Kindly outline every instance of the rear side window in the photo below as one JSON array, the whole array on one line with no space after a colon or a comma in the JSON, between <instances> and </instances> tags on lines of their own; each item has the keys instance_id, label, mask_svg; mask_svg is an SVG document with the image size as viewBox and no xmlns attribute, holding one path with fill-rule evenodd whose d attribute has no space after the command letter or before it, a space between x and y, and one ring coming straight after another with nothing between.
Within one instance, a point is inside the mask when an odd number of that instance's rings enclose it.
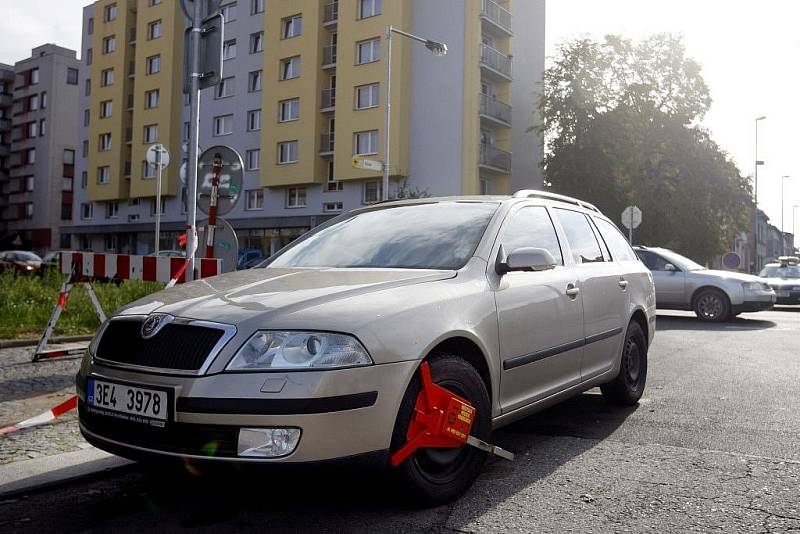
<instances>
[{"instance_id":1,"label":"rear side window","mask_svg":"<svg viewBox=\"0 0 800 534\"><path fill-rule=\"evenodd\" d=\"M541 248L547 250L553 257L558 265L563 265L563 257L553 223L546 209L540 206L523 207L512 215L505 228L502 243L506 254L510 253L519 248L528 247Z\"/></svg>"},{"instance_id":2,"label":"rear side window","mask_svg":"<svg viewBox=\"0 0 800 534\"><path fill-rule=\"evenodd\" d=\"M648 269L652 271L666 271L666 266L669 262L664 258L652 252L640 250L636 252L638 256Z\"/></svg>"},{"instance_id":3,"label":"rear side window","mask_svg":"<svg viewBox=\"0 0 800 534\"><path fill-rule=\"evenodd\" d=\"M615 261L637 261L638 259L628 242L617 228L612 224L604 219L594 218L596 224L604 241L611 251L612 257Z\"/></svg>"},{"instance_id":4,"label":"rear side window","mask_svg":"<svg viewBox=\"0 0 800 534\"><path fill-rule=\"evenodd\" d=\"M600 246L587 218L584 214L570 210L555 208L554 210L564 230L572 252L574 262L577 264L600 262L604 261Z\"/></svg>"}]
</instances>

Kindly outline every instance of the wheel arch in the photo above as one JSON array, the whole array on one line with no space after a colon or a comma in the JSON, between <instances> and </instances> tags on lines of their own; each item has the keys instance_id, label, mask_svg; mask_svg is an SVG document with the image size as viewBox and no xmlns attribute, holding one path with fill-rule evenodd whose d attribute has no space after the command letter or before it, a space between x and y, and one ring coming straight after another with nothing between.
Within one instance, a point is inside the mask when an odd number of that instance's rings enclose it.
<instances>
[{"instance_id":1,"label":"wheel arch","mask_svg":"<svg viewBox=\"0 0 800 534\"><path fill-rule=\"evenodd\" d=\"M708 290L712 290L722 294L727 300L729 308L732 306L732 299L726 290L718 286L707 284L695 289L691 295L690 304L692 310L694 310L696 300L700 294L704 291Z\"/></svg>"},{"instance_id":2,"label":"wheel arch","mask_svg":"<svg viewBox=\"0 0 800 534\"><path fill-rule=\"evenodd\" d=\"M647 317L643 309L638 308L633 311L629 323L634 322L638 324L645 335L645 341L649 347L650 341L650 331Z\"/></svg>"}]
</instances>

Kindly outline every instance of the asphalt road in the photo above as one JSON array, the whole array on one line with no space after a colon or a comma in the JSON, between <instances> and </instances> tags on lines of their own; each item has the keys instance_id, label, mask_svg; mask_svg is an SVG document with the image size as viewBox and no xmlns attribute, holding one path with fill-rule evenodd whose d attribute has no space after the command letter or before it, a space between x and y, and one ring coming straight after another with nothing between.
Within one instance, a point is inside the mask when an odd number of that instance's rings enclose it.
<instances>
[{"instance_id":1,"label":"asphalt road","mask_svg":"<svg viewBox=\"0 0 800 534\"><path fill-rule=\"evenodd\" d=\"M137 532L194 529L209 531L425 532L784 532L800 528L800 307L745 315L731 324L707 325L684 313L659 314L657 338L651 350L647 391L638 408L622 410L608 406L594 390L495 433L495 441L518 454L516 462L492 461L470 492L453 505L421 510L406 506L387 478L348 469L306 472L254 473L197 476L187 471L149 471L138 468L105 479L81 483L0 503L0 532L70 531Z\"/></svg>"}]
</instances>

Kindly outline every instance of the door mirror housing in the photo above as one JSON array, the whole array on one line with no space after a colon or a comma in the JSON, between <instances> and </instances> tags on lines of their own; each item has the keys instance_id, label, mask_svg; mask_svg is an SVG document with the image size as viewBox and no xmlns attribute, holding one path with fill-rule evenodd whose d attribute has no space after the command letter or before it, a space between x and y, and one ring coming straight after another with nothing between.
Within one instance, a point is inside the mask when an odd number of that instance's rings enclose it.
<instances>
[{"instance_id":1,"label":"door mirror housing","mask_svg":"<svg viewBox=\"0 0 800 534\"><path fill-rule=\"evenodd\" d=\"M555 268L557 263L551 253L545 249L533 247L523 247L513 250L510 254L506 255L501 245L498 255L496 266L496 271L500 276L513 271L540 271L549 270Z\"/></svg>"},{"instance_id":2,"label":"door mirror housing","mask_svg":"<svg viewBox=\"0 0 800 534\"><path fill-rule=\"evenodd\" d=\"M664 270L668 272L676 272L679 270L673 264L669 263L668 263L664 266Z\"/></svg>"}]
</instances>

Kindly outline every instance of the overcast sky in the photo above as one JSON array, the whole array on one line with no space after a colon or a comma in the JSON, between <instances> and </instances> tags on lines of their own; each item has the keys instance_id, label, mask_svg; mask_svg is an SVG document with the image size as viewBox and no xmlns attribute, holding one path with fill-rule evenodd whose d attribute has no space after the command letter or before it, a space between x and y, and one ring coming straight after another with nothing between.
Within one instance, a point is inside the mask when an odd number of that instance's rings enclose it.
<instances>
[{"instance_id":1,"label":"overcast sky","mask_svg":"<svg viewBox=\"0 0 800 534\"><path fill-rule=\"evenodd\" d=\"M792 229L792 204L800 204L800 170L797 127L800 123L800 35L797 29L800 18L800 2L795 0L593 0L548 0L546 26L548 55L561 40L587 34L599 38L608 33L617 33L634 38L665 31L683 34L688 54L701 64L714 101L704 125L711 130L714 138L731 155L745 174L752 174L754 156L754 118L767 114L759 129L759 158L767 163L759 171L759 203L776 225L780 227L780 183L782 174L793 176L786 181L785 226L788 232ZM10 63L27 56L33 46L49 42L76 49L80 46L81 9L89 0L0 0L5 8L0 19L0 61ZM515 32L525 31L524 21L514 20ZM797 228L800 232L800 212L798 208Z\"/></svg>"}]
</instances>

